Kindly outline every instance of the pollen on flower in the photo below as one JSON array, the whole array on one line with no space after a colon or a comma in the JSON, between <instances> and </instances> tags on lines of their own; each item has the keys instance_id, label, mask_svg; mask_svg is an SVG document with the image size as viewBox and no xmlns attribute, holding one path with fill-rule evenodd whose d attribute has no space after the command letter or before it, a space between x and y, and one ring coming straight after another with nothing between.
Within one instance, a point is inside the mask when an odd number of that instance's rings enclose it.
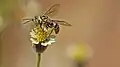
<instances>
[{"instance_id":1,"label":"pollen on flower","mask_svg":"<svg viewBox=\"0 0 120 67\"><path fill-rule=\"evenodd\" d=\"M50 32L51 31L43 31L40 27L39 25L35 27L36 28L31 29L30 34L30 38L31 36L30 40L31 40L33 44L37 44L41 43L41 45L46 46L51 44L57 41L55 41L55 36L54 35L50 35L48 38L48 36Z\"/></svg>"}]
</instances>

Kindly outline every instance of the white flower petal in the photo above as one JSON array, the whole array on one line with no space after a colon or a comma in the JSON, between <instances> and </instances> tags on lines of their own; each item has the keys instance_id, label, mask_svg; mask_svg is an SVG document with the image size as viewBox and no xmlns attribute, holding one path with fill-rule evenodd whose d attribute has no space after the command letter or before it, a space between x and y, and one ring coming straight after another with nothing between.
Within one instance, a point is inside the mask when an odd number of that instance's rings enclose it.
<instances>
[{"instance_id":1,"label":"white flower petal","mask_svg":"<svg viewBox=\"0 0 120 67\"><path fill-rule=\"evenodd\" d=\"M49 38L51 39L47 42L43 43L40 44L44 46L50 45L56 42L55 39L56 38Z\"/></svg>"},{"instance_id":2,"label":"white flower petal","mask_svg":"<svg viewBox=\"0 0 120 67\"><path fill-rule=\"evenodd\" d=\"M30 35L32 38L36 38L35 31L34 33L33 28L31 32L30 31Z\"/></svg>"},{"instance_id":3,"label":"white flower petal","mask_svg":"<svg viewBox=\"0 0 120 67\"><path fill-rule=\"evenodd\" d=\"M33 44L38 44L40 43L36 40L32 38L29 39L31 40Z\"/></svg>"},{"instance_id":4,"label":"white flower petal","mask_svg":"<svg viewBox=\"0 0 120 67\"><path fill-rule=\"evenodd\" d=\"M41 43L41 45L45 46L49 45L46 43Z\"/></svg>"}]
</instances>

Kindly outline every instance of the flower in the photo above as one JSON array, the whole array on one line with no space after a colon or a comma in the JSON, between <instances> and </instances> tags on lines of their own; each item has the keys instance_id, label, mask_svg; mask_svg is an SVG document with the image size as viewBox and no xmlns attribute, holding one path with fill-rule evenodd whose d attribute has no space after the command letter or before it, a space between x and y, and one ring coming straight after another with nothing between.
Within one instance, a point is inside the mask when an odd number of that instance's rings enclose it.
<instances>
[{"instance_id":1,"label":"flower","mask_svg":"<svg viewBox=\"0 0 120 67\"><path fill-rule=\"evenodd\" d=\"M55 39L56 36L54 35L50 35L49 37L49 35L51 31L51 29L44 31L41 29L39 25L34 28L32 30L31 28L30 35L31 38L30 39L32 43L33 44L37 44L41 43L41 45L45 46L50 45L56 42Z\"/></svg>"}]
</instances>

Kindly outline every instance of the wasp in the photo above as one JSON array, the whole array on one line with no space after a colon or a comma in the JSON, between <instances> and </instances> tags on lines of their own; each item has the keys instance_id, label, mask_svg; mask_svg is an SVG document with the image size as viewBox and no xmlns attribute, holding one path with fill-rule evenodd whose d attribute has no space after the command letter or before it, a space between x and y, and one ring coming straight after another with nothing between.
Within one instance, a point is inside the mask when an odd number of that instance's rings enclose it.
<instances>
[{"instance_id":1,"label":"wasp","mask_svg":"<svg viewBox=\"0 0 120 67\"><path fill-rule=\"evenodd\" d=\"M65 21L58 20L54 20L49 17L58 11L57 10L60 6L60 4L56 4L52 6L51 6L46 12L39 16L34 16L34 18L29 19L31 18L26 19L22 19L27 22L23 23L25 24L29 22L33 22L37 28L39 25L39 28L43 31L41 32L46 32L49 34L44 38L45 40L40 41L40 43L45 42L46 42L48 38L49 38L53 31L56 33L54 34L58 34L60 30L60 26L59 25L69 26L73 26ZM39 49L42 47L44 46L38 45L35 47ZM37 51L39 52L40 50ZM42 51L44 51L43 49ZM46 47L45 46L45 48L46 48Z\"/></svg>"},{"instance_id":2,"label":"wasp","mask_svg":"<svg viewBox=\"0 0 120 67\"><path fill-rule=\"evenodd\" d=\"M65 21L57 20L50 19L50 17L48 16L55 14L53 13L57 12L57 10L60 6L60 4L56 4L52 6L46 11L46 12L39 16L36 16L32 19L22 19L24 20L28 20L23 24L25 24L31 21L37 26L38 25L40 25L40 29L41 27L43 31L47 31L49 28L53 28L53 30L54 30L56 34L58 34L60 30L59 25L69 26L73 26Z\"/></svg>"}]
</instances>

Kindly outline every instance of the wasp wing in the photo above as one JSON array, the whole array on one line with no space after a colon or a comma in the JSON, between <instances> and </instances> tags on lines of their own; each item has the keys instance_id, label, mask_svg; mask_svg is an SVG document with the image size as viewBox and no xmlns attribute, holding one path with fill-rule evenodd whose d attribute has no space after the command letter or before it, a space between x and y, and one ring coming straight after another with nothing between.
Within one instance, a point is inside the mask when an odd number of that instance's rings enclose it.
<instances>
[{"instance_id":1,"label":"wasp wing","mask_svg":"<svg viewBox=\"0 0 120 67\"><path fill-rule=\"evenodd\" d=\"M52 22L58 23L58 24L66 26L73 26L65 21L56 20L52 20Z\"/></svg>"},{"instance_id":2,"label":"wasp wing","mask_svg":"<svg viewBox=\"0 0 120 67\"><path fill-rule=\"evenodd\" d=\"M57 12L57 11L60 6L60 4L56 4L52 6L42 15L48 15L48 16L52 15Z\"/></svg>"}]
</instances>

